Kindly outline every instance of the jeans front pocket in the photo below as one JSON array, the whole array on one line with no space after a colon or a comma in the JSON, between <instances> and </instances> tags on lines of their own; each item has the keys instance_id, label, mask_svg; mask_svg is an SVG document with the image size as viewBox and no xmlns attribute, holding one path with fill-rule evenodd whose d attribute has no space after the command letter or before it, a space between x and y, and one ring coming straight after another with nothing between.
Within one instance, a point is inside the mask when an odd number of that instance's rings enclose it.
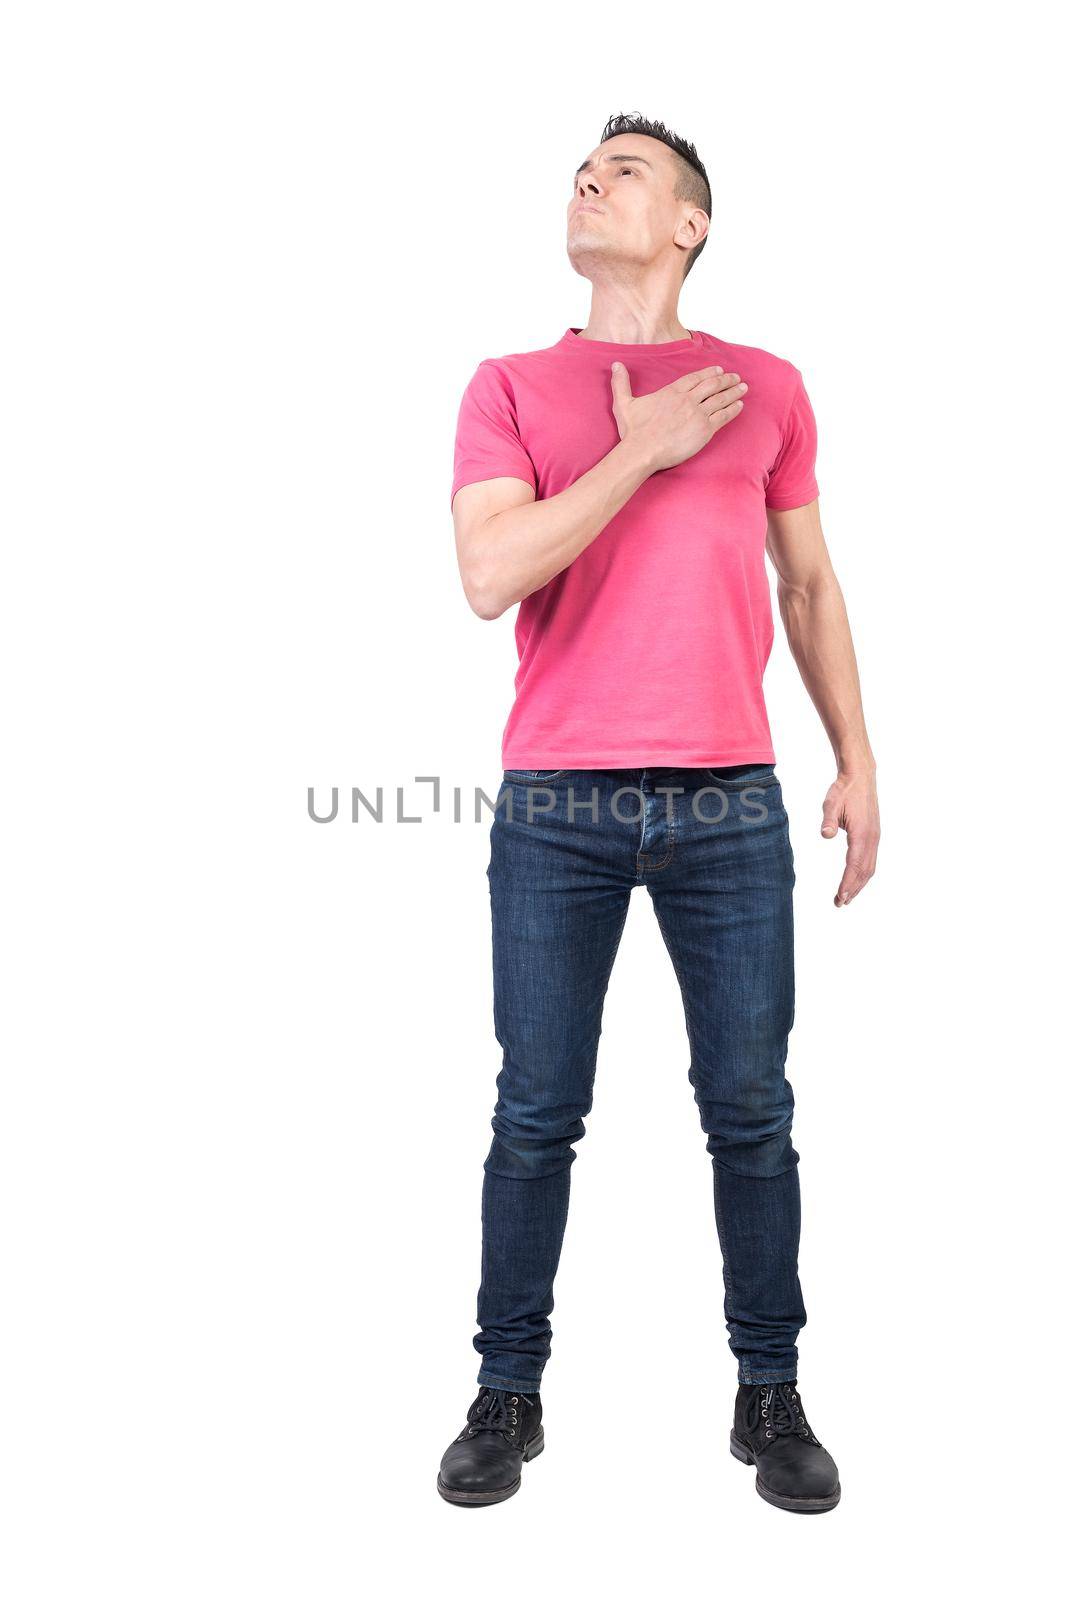
<instances>
[{"instance_id":1,"label":"jeans front pocket","mask_svg":"<svg viewBox=\"0 0 1068 1600\"><path fill-rule=\"evenodd\" d=\"M778 782L774 766L766 763L755 763L714 768L706 766L703 770L710 785L729 791L740 791L748 788L769 789L775 786Z\"/></svg>"},{"instance_id":2,"label":"jeans front pocket","mask_svg":"<svg viewBox=\"0 0 1068 1600\"><path fill-rule=\"evenodd\" d=\"M517 783L542 783L551 781L566 775L570 769L547 770L539 769L504 769L503 777L506 782Z\"/></svg>"}]
</instances>

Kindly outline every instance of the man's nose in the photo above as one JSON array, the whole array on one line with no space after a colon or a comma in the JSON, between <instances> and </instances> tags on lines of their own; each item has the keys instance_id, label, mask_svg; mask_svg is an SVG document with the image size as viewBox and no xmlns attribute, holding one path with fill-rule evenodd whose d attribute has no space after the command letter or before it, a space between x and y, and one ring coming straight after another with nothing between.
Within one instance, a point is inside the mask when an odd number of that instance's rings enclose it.
<instances>
[{"instance_id":1,"label":"man's nose","mask_svg":"<svg viewBox=\"0 0 1068 1600\"><path fill-rule=\"evenodd\" d=\"M591 177L580 182L579 187L580 195L584 198L589 194L600 196L603 192L599 184L597 179Z\"/></svg>"}]
</instances>

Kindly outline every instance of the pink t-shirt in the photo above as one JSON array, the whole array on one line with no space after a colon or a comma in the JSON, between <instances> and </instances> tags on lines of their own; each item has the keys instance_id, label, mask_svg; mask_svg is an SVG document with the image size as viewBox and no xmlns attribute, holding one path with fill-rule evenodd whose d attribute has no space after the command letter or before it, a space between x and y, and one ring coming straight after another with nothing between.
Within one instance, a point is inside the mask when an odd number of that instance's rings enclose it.
<instances>
[{"instance_id":1,"label":"pink t-shirt","mask_svg":"<svg viewBox=\"0 0 1068 1600\"><path fill-rule=\"evenodd\" d=\"M611 362L622 360L638 397L692 370L717 364L748 383L743 411L689 460L653 474L570 566L520 603L514 631L519 655L515 700L504 731L501 762L505 770L718 765L775 761L761 683L774 633L765 558L766 508L789 509L816 500L816 426L799 369L762 349L724 342L704 332L662 344L627 344L590 340L571 328L548 348L483 360L468 383L459 408L452 493L473 482L509 475L531 483L539 500L557 495L595 465L619 440L611 398Z\"/></svg>"}]
</instances>

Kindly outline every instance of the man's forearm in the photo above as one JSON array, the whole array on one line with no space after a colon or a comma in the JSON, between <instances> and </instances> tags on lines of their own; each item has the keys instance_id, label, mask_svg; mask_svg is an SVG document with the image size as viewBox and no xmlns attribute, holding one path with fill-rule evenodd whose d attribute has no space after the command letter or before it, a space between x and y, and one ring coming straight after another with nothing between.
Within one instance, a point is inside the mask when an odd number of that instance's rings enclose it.
<instances>
[{"instance_id":1,"label":"man's forearm","mask_svg":"<svg viewBox=\"0 0 1068 1600\"><path fill-rule=\"evenodd\" d=\"M488 517L480 530L478 557L474 565L475 583L481 599L480 614L494 618L542 586L571 564L607 525L654 470L636 446L623 439L594 466L558 495L502 510Z\"/></svg>"},{"instance_id":2,"label":"man's forearm","mask_svg":"<svg viewBox=\"0 0 1068 1600\"><path fill-rule=\"evenodd\" d=\"M779 581L779 604L789 644L805 685L827 731L841 773L874 772L875 762L865 724L856 659L842 591L832 571L826 570L803 586Z\"/></svg>"}]
</instances>

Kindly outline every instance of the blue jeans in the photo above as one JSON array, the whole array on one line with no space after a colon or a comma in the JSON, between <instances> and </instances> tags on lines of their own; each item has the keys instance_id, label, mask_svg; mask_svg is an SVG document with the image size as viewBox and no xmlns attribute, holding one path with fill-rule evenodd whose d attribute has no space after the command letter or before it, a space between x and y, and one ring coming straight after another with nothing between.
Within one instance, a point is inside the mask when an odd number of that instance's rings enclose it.
<instances>
[{"instance_id":1,"label":"blue jeans","mask_svg":"<svg viewBox=\"0 0 1068 1600\"><path fill-rule=\"evenodd\" d=\"M681 989L690 1051L689 1073L713 1165L715 1210L723 1263L726 1324L741 1383L794 1381L797 1369L796 1337L806 1318L797 1272L800 1214L797 1156L791 1141L793 1095L784 1068L793 1016L793 857L780 785L771 766L505 772L490 833L489 887L491 900L495 1031L503 1052L490 1151L484 1164L482 1277L477 1302L479 1383L533 1393L550 1353L553 1289L568 1212L571 1165L590 1110L604 997L635 884L647 887Z\"/></svg>"}]
</instances>

